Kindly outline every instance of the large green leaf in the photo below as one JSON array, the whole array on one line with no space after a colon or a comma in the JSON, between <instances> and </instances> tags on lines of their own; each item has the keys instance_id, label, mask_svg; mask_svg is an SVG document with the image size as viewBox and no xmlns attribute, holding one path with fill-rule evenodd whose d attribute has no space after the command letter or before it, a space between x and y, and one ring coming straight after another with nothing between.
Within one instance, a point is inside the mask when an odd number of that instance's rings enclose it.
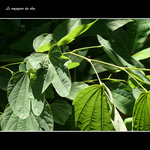
<instances>
[{"instance_id":1,"label":"large green leaf","mask_svg":"<svg viewBox=\"0 0 150 150\"><path fill-rule=\"evenodd\" d=\"M111 121L110 114L108 106L108 100L106 95L105 94L105 90L104 85L92 85L84 89L80 92L79 93L74 100L73 103L75 114L75 124L76 128L85 131L89 131L93 130L102 131L108 131L115 130Z\"/></svg>"},{"instance_id":2,"label":"large green leaf","mask_svg":"<svg viewBox=\"0 0 150 150\"><path fill-rule=\"evenodd\" d=\"M132 54L136 52L135 51L139 50L143 45L143 44L150 32L150 19L135 19L134 21L129 23L127 26L127 30L129 37L130 42L132 46L131 49Z\"/></svg>"},{"instance_id":3,"label":"large green leaf","mask_svg":"<svg viewBox=\"0 0 150 150\"><path fill-rule=\"evenodd\" d=\"M54 121L59 124L64 125L71 114L72 110L71 106L66 101L61 99L58 99L54 101L51 105L52 113L53 113Z\"/></svg>"},{"instance_id":4,"label":"large green leaf","mask_svg":"<svg viewBox=\"0 0 150 150\"><path fill-rule=\"evenodd\" d=\"M58 47L59 46L54 46L51 50L49 54L49 58L53 66L54 80L53 78L52 83L55 89L60 96L65 97L68 95L69 95L71 87L71 83L70 74L68 69L67 62L70 60L67 57L63 56Z\"/></svg>"},{"instance_id":5,"label":"large green leaf","mask_svg":"<svg viewBox=\"0 0 150 150\"><path fill-rule=\"evenodd\" d=\"M135 103L133 111L133 130L138 131L149 131L150 129L150 90L149 92L145 93L147 92L142 92L139 96Z\"/></svg>"},{"instance_id":6,"label":"large green leaf","mask_svg":"<svg viewBox=\"0 0 150 150\"><path fill-rule=\"evenodd\" d=\"M73 41L76 37L80 35L89 29L97 20L91 22L91 20L89 19L71 19L67 20L55 28L54 32L53 33L54 40L58 42L57 43L59 46L67 44Z\"/></svg>"},{"instance_id":7,"label":"large green leaf","mask_svg":"<svg viewBox=\"0 0 150 150\"><path fill-rule=\"evenodd\" d=\"M30 83L29 74L26 74L26 72L18 72L14 74L11 78L8 84L7 94L8 96L8 100L10 104L10 106L16 115L21 118L24 119L28 117L30 112L30 101L28 97L29 95L29 85Z\"/></svg>"},{"instance_id":8,"label":"large green leaf","mask_svg":"<svg viewBox=\"0 0 150 150\"><path fill-rule=\"evenodd\" d=\"M4 112L2 116L1 123L2 132L3 131L41 131L39 130L52 131L53 129L53 118L49 104L46 101L43 111L39 117L35 116L31 111L28 117L24 119L22 119L15 115L15 114L12 110L10 106L7 107Z\"/></svg>"},{"instance_id":9,"label":"large green leaf","mask_svg":"<svg viewBox=\"0 0 150 150\"><path fill-rule=\"evenodd\" d=\"M135 61L137 60L133 60L133 58L129 56L128 55L128 59L126 59L127 57L124 59L124 57L119 55L112 47L111 43L107 40L106 40L99 35L97 35L98 39L98 40L101 44L103 46L104 50L116 65L121 66L132 68L136 65L135 64L138 65L140 65L136 62ZM144 75L144 73L138 70L128 70L128 72L130 72L134 77L142 82L147 83L145 84L150 84L150 80ZM134 65L133 63L134 62Z\"/></svg>"}]
</instances>

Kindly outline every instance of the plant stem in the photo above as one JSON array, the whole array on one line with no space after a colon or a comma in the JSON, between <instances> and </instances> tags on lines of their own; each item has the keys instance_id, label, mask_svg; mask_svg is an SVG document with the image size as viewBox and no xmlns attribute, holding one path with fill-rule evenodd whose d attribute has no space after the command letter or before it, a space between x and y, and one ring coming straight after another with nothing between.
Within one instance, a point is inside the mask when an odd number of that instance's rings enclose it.
<instances>
[{"instance_id":1,"label":"plant stem","mask_svg":"<svg viewBox=\"0 0 150 150\"><path fill-rule=\"evenodd\" d=\"M90 63L95 72L97 77L100 84L101 86L102 83L98 74L92 62L91 63L91 59L85 57L74 53L72 52L68 52L67 55L68 53L76 56L77 56L86 60ZM63 54L64 54L64 53L63 52ZM66 54L66 53L65 52L65 54Z\"/></svg>"},{"instance_id":2,"label":"plant stem","mask_svg":"<svg viewBox=\"0 0 150 150\"><path fill-rule=\"evenodd\" d=\"M0 67L0 68L5 69L9 71L10 71L10 72L13 76L14 72L13 71L8 68L7 68L3 66Z\"/></svg>"},{"instance_id":3,"label":"plant stem","mask_svg":"<svg viewBox=\"0 0 150 150\"><path fill-rule=\"evenodd\" d=\"M2 66L0 66L1 67L6 67L19 64L20 64L24 62L18 62L16 63L12 63Z\"/></svg>"},{"instance_id":4,"label":"plant stem","mask_svg":"<svg viewBox=\"0 0 150 150\"><path fill-rule=\"evenodd\" d=\"M123 69L128 75L134 79L141 88L146 92L148 92L142 85L141 83L136 80L136 78L134 78L135 77L131 74L125 69Z\"/></svg>"},{"instance_id":5,"label":"plant stem","mask_svg":"<svg viewBox=\"0 0 150 150\"><path fill-rule=\"evenodd\" d=\"M95 72L97 77L100 84L101 86L102 84L102 83L98 74L96 70L96 69L91 61L92 60L88 60Z\"/></svg>"},{"instance_id":6,"label":"plant stem","mask_svg":"<svg viewBox=\"0 0 150 150\"><path fill-rule=\"evenodd\" d=\"M134 77L135 76L131 76L133 75L129 73L126 69L130 69L132 68L123 67L112 64L98 60L90 59L85 57L72 52L68 52L63 54L71 54L84 59L88 61L88 63L89 61L92 66L96 74L100 84L101 86L102 83L94 66L92 63L93 62L91 61L96 62L107 65L118 68L119 69L124 71L137 82L140 87L146 92L148 91L140 84L141 83L137 81ZM138 68L135 70L139 70ZM140 68L141 71L143 69ZM134 67L133 69L135 69Z\"/></svg>"},{"instance_id":7,"label":"plant stem","mask_svg":"<svg viewBox=\"0 0 150 150\"><path fill-rule=\"evenodd\" d=\"M71 52L74 52L80 51L83 50L90 49L99 48L103 46L101 45L97 46L94 46L86 47L75 49Z\"/></svg>"}]
</instances>

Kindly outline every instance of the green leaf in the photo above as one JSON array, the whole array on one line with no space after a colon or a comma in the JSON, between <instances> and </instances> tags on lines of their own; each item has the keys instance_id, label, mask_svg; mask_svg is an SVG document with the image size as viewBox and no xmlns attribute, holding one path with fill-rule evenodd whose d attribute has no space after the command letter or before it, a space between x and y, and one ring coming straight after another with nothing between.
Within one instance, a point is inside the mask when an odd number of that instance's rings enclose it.
<instances>
[{"instance_id":1,"label":"green leaf","mask_svg":"<svg viewBox=\"0 0 150 150\"><path fill-rule=\"evenodd\" d=\"M71 83L69 69L68 71L67 62L70 60L67 57L63 56L58 47L59 46L54 46L51 50L49 54L49 58L51 63L52 63L53 67L54 79L53 78L52 83L57 93L62 97L67 97L65 96L69 95L71 87Z\"/></svg>"},{"instance_id":2,"label":"green leaf","mask_svg":"<svg viewBox=\"0 0 150 150\"><path fill-rule=\"evenodd\" d=\"M109 88L112 93L114 105L124 114L131 115L133 111L133 108L135 100L134 95L133 97L132 92L130 88L124 84L120 82L114 81L110 81L106 82L106 84Z\"/></svg>"},{"instance_id":3,"label":"green leaf","mask_svg":"<svg viewBox=\"0 0 150 150\"><path fill-rule=\"evenodd\" d=\"M29 86L30 82L29 75L24 72L18 72L14 74L11 78L8 84L7 94L8 96L8 100L10 104L10 106L16 115L21 118L24 119L28 117L30 112L30 101L28 97L29 95Z\"/></svg>"},{"instance_id":4,"label":"green leaf","mask_svg":"<svg viewBox=\"0 0 150 150\"><path fill-rule=\"evenodd\" d=\"M104 49L104 50L116 65L121 66L127 67L131 68L134 67L135 64L133 64L133 61L136 61L132 59L134 58L128 56L128 59L124 59L124 57L119 55L112 47L110 42L109 41L104 39L99 35L97 35L98 39L98 40L102 45ZM129 72L137 79L142 82L147 83L145 84L150 84L150 80L146 77L142 71L136 70L128 70L128 72ZM137 62L136 63L137 65Z\"/></svg>"},{"instance_id":5,"label":"green leaf","mask_svg":"<svg viewBox=\"0 0 150 150\"><path fill-rule=\"evenodd\" d=\"M59 124L64 125L71 114L72 110L71 106L64 100L58 99L54 101L51 105L52 112L54 119L55 122Z\"/></svg>"},{"instance_id":6,"label":"green leaf","mask_svg":"<svg viewBox=\"0 0 150 150\"><path fill-rule=\"evenodd\" d=\"M30 64L31 67L29 68L33 69L31 68L35 69L39 69L43 67L42 63L43 65L44 63L45 62L49 60L49 59L47 54L43 53L32 53L28 58L27 62L29 66Z\"/></svg>"},{"instance_id":7,"label":"green leaf","mask_svg":"<svg viewBox=\"0 0 150 150\"><path fill-rule=\"evenodd\" d=\"M54 121L51 108L48 102L45 100L44 104L44 108L43 111L40 116L36 117L36 119L38 123L41 130L48 131L53 131L54 125Z\"/></svg>"},{"instance_id":8,"label":"green leaf","mask_svg":"<svg viewBox=\"0 0 150 150\"><path fill-rule=\"evenodd\" d=\"M55 41L57 41L57 45L59 45L59 46L67 44L71 42L78 36L82 34L90 28L97 20L96 20L92 22L88 19L70 19L57 26L53 33L53 38L54 36Z\"/></svg>"},{"instance_id":9,"label":"green leaf","mask_svg":"<svg viewBox=\"0 0 150 150\"><path fill-rule=\"evenodd\" d=\"M73 104L75 112L75 124L76 128L85 131L89 131L93 130L98 131L109 131L114 130L113 124L112 124L109 111L108 104L108 100L106 95L105 94L105 90L104 85L92 85L82 90L76 97L73 102Z\"/></svg>"},{"instance_id":10,"label":"green leaf","mask_svg":"<svg viewBox=\"0 0 150 150\"><path fill-rule=\"evenodd\" d=\"M34 48L36 52L45 52L49 50L50 50L51 45L53 44L52 40L53 38L52 34L45 33L43 34L42 34L35 38L33 42L33 48Z\"/></svg>"},{"instance_id":11,"label":"green leaf","mask_svg":"<svg viewBox=\"0 0 150 150\"><path fill-rule=\"evenodd\" d=\"M53 69L51 65L49 64L47 69L43 68L45 69L42 68L38 70L37 69L36 75L36 79L33 79L35 80L31 83L33 84L31 85L34 96L37 97L43 93L44 93L44 92L52 82L52 81L54 77Z\"/></svg>"},{"instance_id":12,"label":"green leaf","mask_svg":"<svg viewBox=\"0 0 150 150\"><path fill-rule=\"evenodd\" d=\"M127 117L124 121L125 124L129 132L130 131L132 130L132 119L134 118L130 117L128 119Z\"/></svg>"},{"instance_id":13,"label":"green leaf","mask_svg":"<svg viewBox=\"0 0 150 150\"><path fill-rule=\"evenodd\" d=\"M148 19L135 19L134 21L129 23L127 26L127 30L129 37L130 42L132 46L131 49L132 54L143 46L143 44L150 32L150 20Z\"/></svg>"},{"instance_id":14,"label":"green leaf","mask_svg":"<svg viewBox=\"0 0 150 150\"><path fill-rule=\"evenodd\" d=\"M127 24L128 23L134 21L131 19L98 19L97 22L94 23L89 30L85 32L82 36L92 36L101 35L101 36L110 34L113 31Z\"/></svg>"},{"instance_id":15,"label":"green leaf","mask_svg":"<svg viewBox=\"0 0 150 150\"><path fill-rule=\"evenodd\" d=\"M39 127L37 122L33 114L32 113L31 111L29 115L26 119L22 119L15 115L15 114L12 110L10 106L8 106L5 110L3 115L2 118L1 125L2 131L30 131L39 130Z\"/></svg>"},{"instance_id":16,"label":"green leaf","mask_svg":"<svg viewBox=\"0 0 150 150\"><path fill-rule=\"evenodd\" d=\"M74 100L78 93L85 88L89 87L88 86L86 83L78 82L73 82L71 88L69 95L65 98L67 98L71 100Z\"/></svg>"},{"instance_id":17,"label":"green leaf","mask_svg":"<svg viewBox=\"0 0 150 150\"><path fill-rule=\"evenodd\" d=\"M44 94L39 94L41 95L33 93L33 90L30 86L29 100L30 98L32 110L35 115L38 116L41 114L44 108L44 104L45 96ZM38 94L38 91L37 92Z\"/></svg>"},{"instance_id":18,"label":"green leaf","mask_svg":"<svg viewBox=\"0 0 150 150\"><path fill-rule=\"evenodd\" d=\"M28 117L24 119L22 119L15 115L15 114L12 110L10 106L7 107L4 112L2 116L1 125L2 131L41 131L39 130L52 131L53 129L53 118L50 106L49 105L47 102L45 102L44 109L40 116L35 116L31 111Z\"/></svg>"},{"instance_id":19,"label":"green leaf","mask_svg":"<svg viewBox=\"0 0 150 150\"><path fill-rule=\"evenodd\" d=\"M32 86L32 88L34 95L38 95L42 94L52 82L52 81L54 77L54 68L49 59L48 54L40 53L34 53L30 55L28 59L27 65L29 65L28 68L29 70L29 68L38 69L36 73L36 78L33 83ZM35 96L37 97L39 96Z\"/></svg>"},{"instance_id":20,"label":"green leaf","mask_svg":"<svg viewBox=\"0 0 150 150\"><path fill-rule=\"evenodd\" d=\"M138 98L135 103L133 111L133 130L136 131L149 131L150 129L150 90L149 92L145 93L147 92L141 92L140 96Z\"/></svg>"},{"instance_id":21,"label":"green leaf","mask_svg":"<svg viewBox=\"0 0 150 150\"><path fill-rule=\"evenodd\" d=\"M68 62L68 69L72 69L77 67L81 64L78 62Z\"/></svg>"},{"instance_id":22,"label":"green leaf","mask_svg":"<svg viewBox=\"0 0 150 150\"><path fill-rule=\"evenodd\" d=\"M150 57L150 48L145 48L147 49L144 49L138 52L131 56L135 59L138 60L142 60L146 59Z\"/></svg>"}]
</instances>

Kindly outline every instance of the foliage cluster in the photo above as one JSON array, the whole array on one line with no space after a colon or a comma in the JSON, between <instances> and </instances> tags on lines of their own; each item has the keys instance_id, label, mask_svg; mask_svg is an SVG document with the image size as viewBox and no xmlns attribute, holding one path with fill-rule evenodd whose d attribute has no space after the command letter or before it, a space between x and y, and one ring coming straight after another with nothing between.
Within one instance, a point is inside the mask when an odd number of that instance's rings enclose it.
<instances>
[{"instance_id":1,"label":"foliage cluster","mask_svg":"<svg viewBox=\"0 0 150 150\"><path fill-rule=\"evenodd\" d=\"M0 58L0 112L0 127L1 131L44 131L67 130L92 131L143 131L150 130L150 82L149 67L150 63L149 59L150 55L150 19L84 19L74 18L72 19L30 20L0 20L0 34L1 44L0 49L1 53Z\"/></svg>"}]
</instances>

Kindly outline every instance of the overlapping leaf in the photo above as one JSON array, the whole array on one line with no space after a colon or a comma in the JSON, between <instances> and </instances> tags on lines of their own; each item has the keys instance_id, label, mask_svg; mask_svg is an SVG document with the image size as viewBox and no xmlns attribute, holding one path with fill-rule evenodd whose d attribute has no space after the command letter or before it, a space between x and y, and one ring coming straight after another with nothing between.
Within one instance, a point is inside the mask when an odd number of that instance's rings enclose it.
<instances>
[{"instance_id":1,"label":"overlapping leaf","mask_svg":"<svg viewBox=\"0 0 150 150\"><path fill-rule=\"evenodd\" d=\"M71 114L72 110L71 106L66 101L61 99L58 99L54 101L51 105L51 107L53 115L54 121L59 124L64 125Z\"/></svg>"},{"instance_id":2,"label":"overlapping leaf","mask_svg":"<svg viewBox=\"0 0 150 150\"><path fill-rule=\"evenodd\" d=\"M132 113L135 100L135 99L130 88L124 84L116 81L110 81L106 82L107 87L108 86L112 93L114 103L117 108L124 114L126 114L131 115Z\"/></svg>"},{"instance_id":3,"label":"overlapping leaf","mask_svg":"<svg viewBox=\"0 0 150 150\"><path fill-rule=\"evenodd\" d=\"M53 67L54 76L54 80L53 78L52 83L55 89L60 96L65 97L70 93L71 85L70 74L68 69L67 62L69 59L67 57L63 56L61 52L60 51L58 46L54 46L51 50L49 54L49 58L54 68Z\"/></svg>"},{"instance_id":4,"label":"overlapping leaf","mask_svg":"<svg viewBox=\"0 0 150 150\"><path fill-rule=\"evenodd\" d=\"M107 40L106 40L99 35L97 35L99 41L102 45L105 51L115 64L119 66L129 67L130 68L134 67L134 65L137 64L140 65L136 62L134 61L136 60L132 60L133 58L129 56L127 61L127 59L125 59L121 56L115 51L113 49L110 42ZM147 83L145 84L150 84L150 80L144 75L144 73L138 70L128 70L134 77L142 82ZM132 63L134 62L136 64L129 64L132 62Z\"/></svg>"},{"instance_id":5,"label":"overlapping leaf","mask_svg":"<svg viewBox=\"0 0 150 150\"><path fill-rule=\"evenodd\" d=\"M41 131L39 130L52 131L53 129L53 117L51 111L51 109L48 103L46 102L45 101L44 109L40 116L35 116L31 111L28 117L24 119L22 119L15 115L15 114L12 110L10 106L8 106L5 110L3 116L2 114L1 125L2 131Z\"/></svg>"}]
</instances>

